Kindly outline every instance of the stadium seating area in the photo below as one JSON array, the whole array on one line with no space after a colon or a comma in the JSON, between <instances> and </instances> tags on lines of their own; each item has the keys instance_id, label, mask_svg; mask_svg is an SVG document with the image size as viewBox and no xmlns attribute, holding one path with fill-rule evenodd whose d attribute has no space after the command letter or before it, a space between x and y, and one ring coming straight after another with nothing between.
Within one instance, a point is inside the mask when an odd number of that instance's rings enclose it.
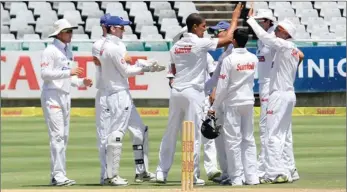
<instances>
[{"instance_id":1,"label":"stadium seating area","mask_svg":"<svg viewBox=\"0 0 347 192\"><path fill-rule=\"evenodd\" d=\"M168 50L170 46L170 41L174 35L178 33L185 24L185 19L190 13L197 12L203 15L206 19L208 25L212 25L221 20L229 20L235 5L235 2L131 2L59 2L52 1L48 2L1 2L1 39L27 39L32 40L47 39L48 35L53 31L52 23L58 19L63 18L67 19L72 23L80 27L74 31L73 39L82 40L97 39L102 33L99 23L100 16L106 13L123 17L132 21L133 25L126 28L124 40L128 40L127 44L128 50L135 50L139 51L150 50ZM298 25L297 37L301 39L346 39L346 2L337 2L333 1L325 2L254 2L255 9L268 9L272 10L277 19L289 18ZM46 45L43 43L23 43L20 49L27 50L41 50ZM91 43L73 43L74 50L82 51L91 49ZM1 50L16 49L18 45L11 43L2 43ZM239 20L240 27L248 28L244 19ZM250 38L255 39L254 36L250 30ZM247 9L245 9L243 16L245 16ZM246 8L251 6L248 2Z\"/></svg>"}]
</instances>

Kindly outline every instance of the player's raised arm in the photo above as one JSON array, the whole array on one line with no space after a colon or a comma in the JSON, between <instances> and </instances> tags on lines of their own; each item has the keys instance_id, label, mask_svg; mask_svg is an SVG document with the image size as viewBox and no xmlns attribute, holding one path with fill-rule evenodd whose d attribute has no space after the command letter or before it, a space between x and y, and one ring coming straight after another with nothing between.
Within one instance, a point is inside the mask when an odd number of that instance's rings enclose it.
<instances>
[{"instance_id":1,"label":"player's raised arm","mask_svg":"<svg viewBox=\"0 0 347 192\"><path fill-rule=\"evenodd\" d=\"M227 34L224 36L220 38L218 38L218 44L217 46L218 48L226 46L230 44L232 44L231 43L233 39L233 34L237 27L239 17L240 17L242 9L243 9L243 5L240 3L238 3L234 10L232 14L232 18L230 22L230 27L227 31Z\"/></svg>"},{"instance_id":2,"label":"player's raised arm","mask_svg":"<svg viewBox=\"0 0 347 192\"><path fill-rule=\"evenodd\" d=\"M288 38L284 38L284 39L276 37L266 32L258 23L253 16L253 10L251 7L249 15L251 15L247 21L247 22L253 30L257 37L265 44L275 49L279 49L289 47L292 45L289 43L285 40L283 40ZM284 32L285 31L282 26L277 26L275 30L276 33L276 31L280 31Z\"/></svg>"}]
</instances>

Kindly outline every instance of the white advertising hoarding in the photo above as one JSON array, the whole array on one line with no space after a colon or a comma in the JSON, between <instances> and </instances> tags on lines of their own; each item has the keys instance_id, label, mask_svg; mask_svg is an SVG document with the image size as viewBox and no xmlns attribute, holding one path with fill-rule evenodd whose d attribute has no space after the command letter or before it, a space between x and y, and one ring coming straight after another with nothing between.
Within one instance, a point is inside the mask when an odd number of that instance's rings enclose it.
<instances>
[{"instance_id":1,"label":"white advertising hoarding","mask_svg":"<svg viewBox=\"0 0 347 192\"><path fill-rule=\"evenodd\" d=\"M40 76L41 51L29 52L31 51L3 51L1 54L1 98L40 98L41 91L40 90L43 82ZM148 73L129 78L129 83L132 96L136 99L144 98L145 99L165 99L169 98L170 89L166 77L166 71L161 71L163 72ZM80 67L84 68L85 72L81 77L89 77L95 81L95 66L92 60L91 52L74 52L74 59ZM169 66L169 52L128 52L132 59L133 64L138 58L152 58L158 60L161 65ZM93 87L83 88L72 88L72 98L94 98L96 94L95 83L94 83Z\"/></svg>"}]
</instances>

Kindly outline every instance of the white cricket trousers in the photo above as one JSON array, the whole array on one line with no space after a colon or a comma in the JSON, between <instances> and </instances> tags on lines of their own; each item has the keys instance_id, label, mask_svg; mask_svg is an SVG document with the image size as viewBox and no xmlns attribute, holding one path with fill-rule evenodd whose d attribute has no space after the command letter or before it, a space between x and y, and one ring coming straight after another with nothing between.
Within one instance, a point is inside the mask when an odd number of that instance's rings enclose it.
<instances>
[{"instance_id":1,"label":"white cricket trousers","mask_svg":"<svg viewBox=\"0 0 347 192\"><path fill-rule=\"evenodd\" d=\"M178 92L175 88L171 89L171 94L169 104L169 116L167 128L165 132L160 146L159 157L159 164L157 168L157 173L163 174L165 178L166 178L171 167L174 159L174 155L176 150L176 146L177 136L178 132L182 131L183 121L194 121L195 131L194 158L194 181L196 181L200 174L199 164L200 160L201 134L201 129L203 114L203 103L205 96L204 90L199 91L193 88L188 88Z\"/></svg>"},{"instance_id":2,"label":"white cricket trousers","mask_svg":"<svg viewBox=\"0 0 347 192\"><path fill-rule=\"evenodd\" d=\"M110 95L106 97L107 106L110 111L110 125L107 131L106 136L107 140L112 140L112 138L118 138L118 143L120 143L120 151L114 152L118 155L121 155L122 141L124 136L129 127L133 128L132 129L133 137L133 143L136 147L135 150L133 145L135 161L135 170L137 174L145 172L144 157L143 147L144 139L144 134L145 130L143 122L134 105L129 90L124 90L117 92ZM108 178L118 175L118 169L119 163L117 158L111 165L107 164L107 169L112 170L116 170L111 174L109 174ZM108 145L112 145L112 143L106 143L106 149ZM110 155L112 154L107 154L107 149L106 151L106 156ZM109 139L109 137L113 137ZM116 149L119 150L119 148Z\"/></svg>"},{"instance_id":3,"label":"white cricket trousers","mask_svg":"<svg viewBox=\"0 0 347 192\"><path fill-rule=\"evenodd\" d=\"M253 126L254 122L253 117L253 103L248 105L230 106L225 106L224 130L225 134L225 142L228 165L228 174L232 184L241 185L245 182L248 184L259 184L259 179L257 173L257 158L256 145L253 133L255 132Z\"/></svg>"},{"instance_id":4,"label":"white cricket trousers","mask_svg":"<svg viewBox=\"0 0 347 192\"><path fill-rule=\"evenodd\" d=\"M295 168L295 164L293 151L292 132L292 112L294 107L296 103L296 97L293 91L276 91L271 93L269 99L267 113L267 128L268 132L266 144L266 155L265 159L266 171L266 177L270 179L275 179L279 175L285 175L291 178L291 170Z\"/></svg>"},{"instance_id":5,"label":"white cricket trousers","mask_svg":"<svg viewBox=\"0 0 347 192\"><path fill-rule=\"evenodd\" d=\"M259 128L260 144L260 150L258 158L258 176L262 178L265 174L265 159L264 161L265 156L265 152L266 128L266 119L267 115L266 112L268 104L269 94L269 86L270 82L267 82L263 83L259 83L259 89L260 105L261 103L260 110Z\"/></svg>"},{"instance_id":6,"label":"white cricket trousers","mask_svg":"<svg viewBox=\"0 0 347 192\"><path fill-rule=\"evenodd\" d=\"M54 179L58 182L63 182L67 179L66 174L66 151L68 143L69 131L70 112L71 100L70 94L57 90L43 90L41 96L41 106L43 110L44 115L46 124L47 124L50 143L51 175L51 179L55 178Z\"/></svg>"},{"instance_id":7,"label":"white cricket trousers","mask_svg":"<svg viewBox=\"0 0 347 192\"><path fill-rule=\"evenodd\" d=\"M108 132L110 121L110 111L107 106L107 102L106 101L107 95L105 91L101 89L100 88L97 92L95 100L95 114L96 122L97 142L97 146L99 153L100 166L101 170L100 175L100 183L101 181L101 184L106 177L106 133Z\"/></svg>"},{"instance_id":8,"label":"white cricket trousers","mask_svg":"<svg viewBox=\"0 0 347 192\"><path fill-rule=\"evenodd\" d=\"M221 108L217 109L216 110L217 125L222 125L222 129L220 130L220 134L215 140L216 149L217 153L217 157L220 168L222 172L222 177L227 177L228 175L228 166L226 152L225 143L224 145L225 140L224 121L224 110Z\"/></svg>"}]
</instances>

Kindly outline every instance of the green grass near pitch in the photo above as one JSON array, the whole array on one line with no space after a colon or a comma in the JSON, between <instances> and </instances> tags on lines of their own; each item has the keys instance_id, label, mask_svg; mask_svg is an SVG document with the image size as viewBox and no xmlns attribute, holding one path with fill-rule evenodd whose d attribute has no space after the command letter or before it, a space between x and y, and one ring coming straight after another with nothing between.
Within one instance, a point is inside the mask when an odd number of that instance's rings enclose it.
<instances>
[{"instance_id":1,"label":"green grass near pitch","mask_svg":"<svg viewBox=\"0 0 347 192\"><path fill-rule=\"evenodd\" d=\"M294 143L295 156L298 169L301 177L300 181L291 184L277 185L265 185L255 186L251 188L283 187L288 188L346 188L346 132L345 117L294 117L293 121ZM47 128L42 117L33 118L2 118L1 143L1 188L44 188L48 187L50 170L49 149ZM99 186L99 165L98 154L96 146L96 134L94 118L72 117L71 119L70 138L67 153L67 169L68 177L77 181L77 185L72 188L109 188ZM149 132L150 138L150 170L154 172L158 162L158 154L161 138L166 127L167 117L161 118L143 118L144 122L150 126ZM128 133L124 144L120 172L122 177L127 178L131 185L126 188L155 188L157 184L146 183L139 185L134 184L132 181L134 177L134 165L133 154ZM169 176L169 182L165 187L171 187L179 188L180 174L181 149L179 143L177 143L175 162L171 169ZM255 118L255 133L257 144L259 144L258 131L258 118ZM202 178L206 180L206 175L201 161ZM208 182L206 187L216 187L216 184Z\"/></svg>"}]
</instances>

